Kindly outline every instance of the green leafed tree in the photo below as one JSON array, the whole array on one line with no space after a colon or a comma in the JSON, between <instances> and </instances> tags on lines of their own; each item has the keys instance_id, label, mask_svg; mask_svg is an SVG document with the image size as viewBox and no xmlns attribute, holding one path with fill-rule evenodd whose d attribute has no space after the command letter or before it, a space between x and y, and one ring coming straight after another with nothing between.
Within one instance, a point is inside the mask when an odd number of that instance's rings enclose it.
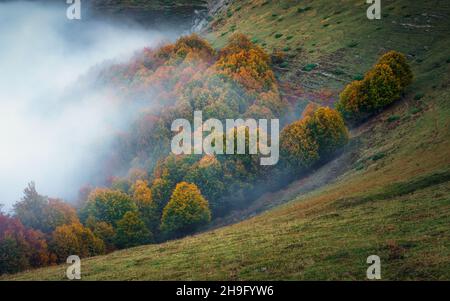
<instances>
[{"instance_id":1,"label":"green leafed tree","mask_svg":"<svg viewBox=\"0 0 450 301\"><path fill-rule=\"evenodd\" d=\"M132 211L137 212L138 208L131 198L131 197L121 191L108 189L99 188L92 191L85 206L81 211L81 215L84 221L90 216L94 217L96 221L103 221L115 226L119 220L121 220L127 212Z\"/></svg>"},{"instance_id":2,"label":"green leafed tree","mask_svg":"<svg viewBox=\"0 0 450 301\"><path fill-rule=\"evenodd\" d=\"M117 224L116 245L120 248L127 248L145 244L149 243L153 240L153 236L146 226L144 222L141 218L138 212L127 212L121 220Z\"/></svg>"}]
</instances>

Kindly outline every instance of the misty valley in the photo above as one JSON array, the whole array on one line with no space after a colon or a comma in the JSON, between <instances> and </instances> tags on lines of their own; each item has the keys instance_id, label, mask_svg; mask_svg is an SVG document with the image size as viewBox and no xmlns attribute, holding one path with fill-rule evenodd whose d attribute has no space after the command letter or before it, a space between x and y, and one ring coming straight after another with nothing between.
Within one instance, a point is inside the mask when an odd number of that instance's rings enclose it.
<instances>
[{"instance_id":1,"label":"misty valley","mask_svg":"<svg viewBox=\"0 0 450 301\"><path fill-rule=\"evenodd\" d=\"M447 46L448 22L437 8L428 3L411 4L405 0L368 3L353 1L265 1L261 0L217 1L63 1L0 1L0 279L34 279L38 277L61 280L65 266L75 259L77 279L104 280L264 280L337 279L366 280L367 258L378 258L376 279L448 279L448 200L449 165L448 89L450 60L441 50ZM220 293L209 288L179 287L176 295L204 297ZM252 295L264 288L257 286L236 286L230 294Z\"/></svg>"}]
</instances>

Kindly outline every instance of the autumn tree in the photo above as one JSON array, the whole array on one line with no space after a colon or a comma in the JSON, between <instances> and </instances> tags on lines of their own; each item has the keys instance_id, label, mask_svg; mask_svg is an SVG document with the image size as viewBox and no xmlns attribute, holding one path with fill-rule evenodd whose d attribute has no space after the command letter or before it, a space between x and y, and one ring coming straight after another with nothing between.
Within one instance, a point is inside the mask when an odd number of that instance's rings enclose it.
<instances>
[{"instance_id":1,"label":"autumn tree","mask_svg":"<svg viewBox=\"0 0 450 301\"><path fill-rule=\"evenodd\" d=\"M226 192L226 181L222 165L216 157L207 155L203 157L200 161L194 164L184 178L184 181L195 184L200 190L206 199L209 200L209 204L214 213L215 212L220 211L224 205L219 202Z\"/></svg>"},{"instance_id":2,"label":"autumn tree","mask_svg":"<svg viewBox=\"0 0 450 301\"><path fill-rule=\"evenodd\" d=\"M82 258L90 257L103 254L105 250L105 246L102 240L95 236L89 228L85 227L80 223L73 223L75 224L59 226L52 234L50 248L56 255L60 263L66 260L69 255L76 255Z\"/></svg>"},{"instance_id":3,"label":"autumn tree","mask_svg":"<svg viewBox=\"0 0 450 301\"><path fill-rule=\"evenodd\" d=\"M341 114L337 111L328 107L320 107L312 114L309 120L308 125L315 140L318 146L318 151L320 159L326 158L331 155L337 150L347 144L349 139L349 133Z\"/></svg>"},{"instance_id":4,"label":"autumn tree","mask_svg":"<svg viewBox=\"0 0 450 301\"><path fill-rule=\"evenodd\" d=\"M24 191L24 196L21 201L16 203L14 206L14 212L16 217L27 227L41 230L47 232L49 228L45 221L44 215L45 217L46 208L48 204L48 198L39 194L36 190L35 183L32 181Z\"/></svg>"},{"instance_id":5,"label":"autumn tree","mask_svg":"<svg viewBox=\"0 0 450 301\"><path fill-rule=\"evenodd\" d=\"M337 110L342 114L346 121L353 124L358 123L377 113L395 101L399 99L402 93L408 85L412 82L413 76L412 72L404 55L394 51L390 51L381 57L376 65L370 70L366 74L362 80L353 82L345 87L336 106Z\"/></svg>"},{"instance_id":6,"label":"autumn tree","mask_svg":"<svg viewBox=\"0 0 450 301\"><path fill-rule=\"evenodd\" d=\"M157 204L153 200L153 196L152 191L148 185L148 182L144 180L137 180L133 186L133 199L137 207L141 217L144 222L148 228L152 232L156 231L159 225L160 217Z\"/></svg>"},{"instance_id":7,"label":"autumn tree","mask_svg":"<svg viewBox=\"0 0 450 301\"><path fill-rule=\"evenodd\" d=\"M395 77L399 84L401 89L404 89L412 83L413 78L413 74L405 55L399 52L395 51L389 51L380 58L377 64L380 65L386 65L390 67L393 72Z\"/></svg>"},{"instance_id":8,"label":"autumn tree","mask_svg":"<svg viewBox=\"0 0 450 301\"><path fill-rule=\"evenodd\" d=\"M36 191L35 185L32 181L24 191L24 196L21 201L14 205L14 213L25 226L41 231L45 233L50 233L56 229L57 226L74 223L79 221L76 211L72 206L62 200L49 198L41 195Z\"/></svg>"},{"instance_id":9,"label":"autumn tree","mask_svg":"<svg viewBox=\"0 0 450 301\"><path fill-rule=\"evenodd\" d=\"M270 90L275 82L275 77L273 72L270 67L270 57L265 53L263 49L251 42L245 35L237 33L230 38L228 45L221 50L219 54L219 58L216 64L216 68L231 76L235 80L249 90L258 91L258 92Z\"/></svg>"},{"instance_id":10,"label":"autumn tree","mask_svg":"<svg viewBox=\"0 0 450 301\"><path fill-rule=\"evenodd\" d=\"M131 247L145 244L149 243L153 240L153 236L141 218L138 212L127 212L121 220L117 224L116 245L120 248L127 248Z\"/></svg>"},{"instance_id":11,"label":"autumn tree","mask_svg":"<svg viewBox=\"0 0 450 301\"><path fill-rule=\"evenodd\" d=\"M0 242L0 275L8 273L9 274L16 273L30 267L26 250L27 246L20 241L18 241L11 237L4 237Z\"/></svg>"},{"instance_id":12,"label":"autumn tree","mask_svg":"<svg viewBox=\"0 0 450 301\"><path fill-rule=\"evenodd\" d=\"M116 249L115 243L116 237L116 232L113 226L107 222L101 221L96 221L94 217L90 216L86 221L86 226L91 230L93 234L104 242L105 248L105 252L108 253Z\"/></svg>"},{"instance_id":13,"label":"autumn tree","mask_svg":"<svg viewBox=\"0 0 450 301\"><path fill-rule=\"evenodd\" d=\"M52 262L52 258L48 251L47 243L43 233L26 227L21 223L19 219L5 215L0 212L0 274L7 273L13 273L32 267L37 267L44 266Z\"/></svg>"},{"instance_id":14,"label":"autumn tree","mask_svg":"<svg viewBox=\"0 0 450 301\"><path fill-rule=\"evenodd\" d=\"M176 187L168 204L164 209L161 224L161 228L168 236L175 237L186 234L192 233L200 227L209 223L211 219L211 215L208 202L202 195L200 191L196 185L185 182L181 182Z\"/></svg>"},{"instance_id":15,"label":"autumn tree","mask_svg":"<svg viewBox=\"0 0 450 301\"><path fill-rule=\"evenodd\" d=\"M49 232L55 230L58 226L80 222L77 214L75 208L70 205L62 200L58 199L49 198L47 207L45 211L46 225L47 223Z\"/></svg>"},{"instance_id":16,"label":"autumn tree","mask_svg":"<svg viewBox=\"0 0 450 301\"><path fill-rule=\"evenodd\" d=\"M174 184L170 181L164 178L158 178L153 181L151 189L152 191L153 202L157 208L158 212L162 212L163 209L168 202L170 198L173 188Z\"/></svg>"},{"instance_id":17,"label":"autumn tree","mask_svg":"<svg viewBox=\"0 0 450 301\"><path fill-rule=\"evenodd\" d=\"M280 147L281 157L284 163L291 167L304 169L309 167L319 159L319 144L314 138L312 130L308 125L310 121L311 117L308 116L303 119L297 121L285 127L280 134Z\"/></svg>"},{"instance_id":18,"label":"autumn tree","mask_svg":"<svg viewBox=\"0 0 450 301\"><path fill-rule=\"evenodd\" d=\"M87 218L92 215L96 221L103 221L115 226L119 220L121 220L128 211L137 211L137 207L130 196L120 191L102 188L98 188L91 192L87 202L81 213L83 217Z\"/></svg>"},{"instance_id":19,"label":"autumn tree","mask_svg":"<svg viewBox=\"0 0 450 301\"><path fill-rule=\"evenodd\" d=\"M339 113L333 109L325 107L319 107L316 111L308 113L304 118L285 127L281 133L280 142L281 153L283 161L292 167L305 169L311 166L320 160L326 159L336 151L348 142L348 132L343 119Z\"/></svg>"}]
</instances>

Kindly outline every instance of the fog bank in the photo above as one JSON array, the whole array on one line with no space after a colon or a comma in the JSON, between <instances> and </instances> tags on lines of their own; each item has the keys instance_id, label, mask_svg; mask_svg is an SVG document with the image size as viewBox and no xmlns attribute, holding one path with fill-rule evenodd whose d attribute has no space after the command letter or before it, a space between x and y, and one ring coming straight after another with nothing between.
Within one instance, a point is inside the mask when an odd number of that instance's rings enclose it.
<instances>
[{"instance_id":1,"label":"fog bank","mask_svg":"<svg viewBox=\"0 0 450 301\"><path fill-rule=\"evenodd\" d=\"M5 204L8 208L22 196L22 191L29 181L35 181L38 191L42 194L70 199L75 197L80 186L85 183L95 166L94 161L99 146L106 144L113 131L123 125L119 111L111 100L115 96L113 92L107 93L96 89L75 95L68 93L79 77L86 73L91 67L110 59L125 59L135 51L145 46L154 46L158 43L174 36L132 26L92 21L86 22L66 20L66 11L59 6L45 6L41 4L26 2L0 2L0 203Z\"/></svg>"}]
</instances>

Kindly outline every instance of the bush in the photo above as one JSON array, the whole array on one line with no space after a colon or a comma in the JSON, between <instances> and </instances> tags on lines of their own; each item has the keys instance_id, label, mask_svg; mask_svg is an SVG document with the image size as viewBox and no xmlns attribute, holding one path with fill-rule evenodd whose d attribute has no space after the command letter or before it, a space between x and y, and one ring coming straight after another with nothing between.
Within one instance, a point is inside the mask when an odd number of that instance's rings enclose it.
<instances>
[{"instance_id":1,"label":"bush","mask_svg":"<svg viewBox=\"0 0 450 301\"><path fill-rule=\"evenodd\" d=\"M171 237L177 237L183 235L192 233L200 227L209 223L211 219L211 215L208 202L202 195L200 191L195 184L190 184L186 182L181 182L176 187L168 204L164 209L161 224L161 230L167 235Z\"/></svg>"},{"instance_id":2,"label":"bush","mask_svg":"<svg viewBox=\"0 0 450 301\"><path fill-rule=\"evenodd\" d=\"M318 65L314 63L310 63L312 64L308 64L303 67L302 70L308 72L314 70L316 68L317 68Z\"/></svg>"},{"instance_id":3,"label":"bush","mask_svg":"<svg viewBox=\"0 0 450 301\"><path fill-rule=\"evenodd\" d=\"M336 106L336 108L348 122L353 123L363 118L363 116L367 116L369 111L367 95L363 93L363 88L362 90L363 82L361 81L354 81L345 87L344 91L340 94L340 98Z\"/></svg>"}]
</instances>

